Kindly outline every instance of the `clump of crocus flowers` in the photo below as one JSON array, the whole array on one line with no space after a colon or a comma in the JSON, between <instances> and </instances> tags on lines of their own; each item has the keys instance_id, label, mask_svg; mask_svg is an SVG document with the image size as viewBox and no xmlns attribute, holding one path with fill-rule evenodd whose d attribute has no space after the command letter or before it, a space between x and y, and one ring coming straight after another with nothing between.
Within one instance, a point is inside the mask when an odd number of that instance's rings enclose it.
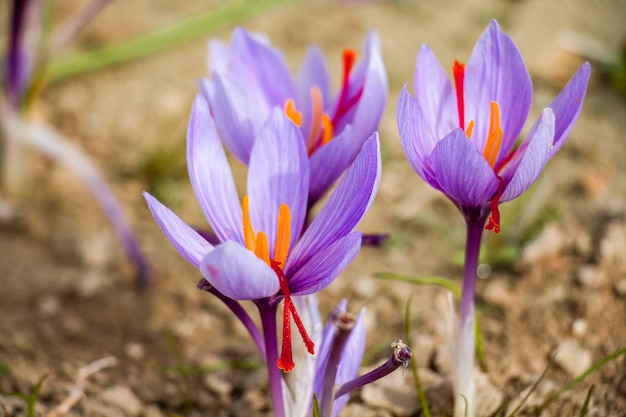
<instances>
[{"instance_id":1,"label":"clump of crocus flowers","mask_svg":"<svg viewBox=\"0 0 626 417\"><path fill-rule=\"evenodd\" d=\"M321 416L337 416L349 392L406 365L412 350L401 339L393 343L394 352L386 363L366 375L357 377L365 343L364 310L356 317L347 312L345 300L340 303L323 328L315 294L329 285L356 256L362 244L362 235L354 229L371 205L379 185L381 172L380 147L376 130L387 94L387 83L376 34L371 31L366 43L364 60L356 66L356 52L347 49L343 54L344 67L340 91L333 97L329 91L329 77L321 52L313 47L305 59L297 82L291 76L279 51L271 47L267 38L237 28L229 45L214 41L210 48L210 77L200 82L201 93L195 98L188 130L187 159L192 188L214 234L208 237L189 226L147 192L144 196L156 221L179 253L203 274L198 287L220 298L243 323L266 361L275 416L311 416L314 397ZM474 350L474 289L480 244L484 229L500 233L499 204L522 195L537 179L550 158L561 148L579 115L590 74L590 64L584 64L540 116L524 139L518 141L531 107L532 87L529 73L514 42L492 21L478 42L467 65L454 61L452 83L429 47L423 46L418 55L414 77L414 97L405 85L398 102L397 121L404 152L415 171L433 187L444 193L465 217L467 232L463 286L452 361L455 398L455 416L473 416L475 407L472 374ZM246 195L238 194L224 147L248 167ZM308 355L300 360L293 356L292 324ZM260 313L260 329L242 306L243 301L253 301ZM338 179L337 185L313 219L310 210ZM290 388L283 375L293 371L296 376Z\"/></svg>"},{"instance_id":2,"label":"clump of crocus flowers","mask_svg":"<svg viewBox=\"0 0 626 417\"><path fill-rule=\"evenodd\" d=\"M454 85L429 47L424 44L418 54L414 76L414 98L404 86L398 102L397 122L404 151L414 170L433 187L442 192L458 207L466 221L467 231L464 274L457 339L453 364L455 396L455 416L474 416L474 393L472 374L474 350L474 290L480 245L484 229L500 233L499 203L517 198L535 182L549 160L561 147L572 129L581 109L590 74L590 64L584 64L552 102L546 107L523 140L517 141L531 108L532 84L519 50L509 36L502 32L496 21L492 21L479 40L467 65L455 61L452 68Z\"/></svg>"}]
</instances>

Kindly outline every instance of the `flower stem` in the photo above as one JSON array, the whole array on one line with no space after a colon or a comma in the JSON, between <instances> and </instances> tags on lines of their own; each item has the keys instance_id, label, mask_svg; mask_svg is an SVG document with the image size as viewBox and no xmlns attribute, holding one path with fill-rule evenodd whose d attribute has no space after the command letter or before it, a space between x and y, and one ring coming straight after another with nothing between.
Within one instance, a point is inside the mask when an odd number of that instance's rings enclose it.
<instances>
[{"instance_id":1,"label":"flower stem","mask_svg":"<svg viewBox=\"0 0 626 417\"><path fill-rule=\"evenodd\" d=\"M335 395L335 400L342 396L347 394L356 389L373 382L393 372L401 366L406 367L412 355L411 348L400 339L392 344L394 348L394 352L384 364L366 374L345 383L338 389Z\"/></svg>"},{"instance_id":2,"label":"flower stem","mask_svg":"<svg viewBox=\"0 0 626 417\"><path fill-rule=\"evenodd\" d=\"M334 330L332 334L332 340L323 377L322 391L320 395L320 415L323 417L330 417L332 414L332 410L334 399L333 390L335 383L339 366L345 345L356 321L356 317L348 312L335 310L331 315L330 320L334 326Z\"/></svg>"},{"instance_id":3,"label":"flower stem","mask_svg":"<svg viewBox=\"0 0 626 417\"><path fill-rule=\"evenodd\" d=\"M471 217L466 217L467 230L463 285L461 297L460 312L460 318L455 358L454 371L455 407L454 416L474 417L474 387L472 377L475 350L474 327L474 299L476 276L482 235L486 217L481 216Z\"/></svg>"},{"instance_id":4,"label":"flower stem","mask_svg":"<svg viewBox=\"0 0 626 417\"><path fill-rule=\"evenodd\" d=\"M285 413L283 397L282 377L282 373L277 365L278 355L277 334L276 317L278 304L269 300L260 300L257 304L260 314L265 343L266 361L269 378L269 386L272 399L272 404L275 417L285 417Z\"/></svg>"}]
</instances>

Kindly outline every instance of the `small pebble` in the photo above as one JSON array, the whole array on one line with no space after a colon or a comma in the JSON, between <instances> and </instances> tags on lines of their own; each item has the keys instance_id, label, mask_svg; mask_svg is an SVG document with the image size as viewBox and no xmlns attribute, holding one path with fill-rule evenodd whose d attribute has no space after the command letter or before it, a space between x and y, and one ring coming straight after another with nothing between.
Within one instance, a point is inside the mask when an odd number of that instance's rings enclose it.
<instances>
[{"instance_id":1,"label":"small pebble","mask_svg":"<svg viewBox=\"0 0 626 417\"><path fill-rule=\"evenodd\" d=\"M53 295L44 295L40 300L38 304L38 308L39 312L42 316L47 318L56 316L61 310L62 306L61 302L59 298Z\"/></svg>"},{"instance_id":2,"label":"small pebble","mask_svg":"<svg viewBox=\"0 0 626 417\"><path fill-rule=\"evenodd\" d=\"M583 337L586 333L588 328L586 319L579 318L575 320L574 321L572 325L572 334L578 338Z\"/></svg>"},{"instance_id":3,"label":"small pebble","mask_svg":"<svg viewBox=\"0 0 626 417\"><path fill-rule=\"evenodd\" d=\"M586 287L593 288L599 288L603 286L607 283L607 278L605 272L601 269L593 265L584 265L577 271L577 281L582 285Z\"/></svg>"},{"instance_id":4,"label":"small pebble","mask_svg":"<svg viewBox=\"0 0 626 417\"><path fill-rule=\"evenodd\" d=\"M555 358L555 362L572 377L577 377L589 368L592 363L592 356L590 351L584 348L576 341L570 339L563 342L558 346Z\"/></svg>"},{"instance_id":5,"label":"small pebble","mask_svg":"<svg viewBox=\"0 0 626 417\"><path fill-rule=\"evenodd\" d=\"M137 360L142 359L145 355L145 349L143 345L139 343L135 342L130 342L125 345L125 350L126 356L127 356L132 359Z\"/></svg>"},{"instance_id":6,"label":"small pebble","mask_svg":"<svg viewBox=\"0 0 626 417\"><path fill-rule=\"evenodd\" d=\"M133 392L131 389L125 386L116 385L105 390L102 394L102 400L105 402L115 406L124 412L128 416L138 416L142 413L143 406L141 402Z\"/></svg>"}]
</instances>

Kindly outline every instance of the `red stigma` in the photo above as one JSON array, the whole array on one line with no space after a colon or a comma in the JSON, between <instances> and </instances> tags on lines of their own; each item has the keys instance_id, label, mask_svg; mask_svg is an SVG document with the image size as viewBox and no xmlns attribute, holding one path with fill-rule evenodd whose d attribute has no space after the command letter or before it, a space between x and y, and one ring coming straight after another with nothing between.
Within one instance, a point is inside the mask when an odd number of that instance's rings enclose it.
<instances>
[{"instance_id":1,"label":"red stigma","mask_svg":"<svg viewBox=\"0 0 626 417\"><path fill-rule=\"evenodd\" d=\"M343 74L342 85L335 112L332 118L332 125L336 127L342 117L350 111L359 100L362 94L364 83L356 93L352 97L348 97L350 84L350 76L354 67L357 55L356 51L349 49L343 50Z\"/></svg>"},{"instance_id":2,"label":"red stigma","mask_svg":"<svg viewBox=\"0 0 626 417\"><path fill-rule=\"evenodd\" d=\"M455 84L456 93L457 99L457 107L458 111L460 128L465 130L464 117L464 83L465 65L455 60L453 67L453 73Z\"/></svg>"},{"instance_id":3,"label":"red stigma","mask_svg":"<svg viewBox=\"0 0 626 417\"><path fill-rule=\"evenodd\" d=\"M271 260L271 266L278 277L280 288L284 297L283 319L282 340L281 352L277 362L277 366L286 373L292 371L295 366L292 354L291 331L291 317L296 325L309 354L314 354L314 343L310 338L307 333L303 323L291 299L287 278L280 267L280 263Z\"/></svg>"},{"instance_id":4,"label":"red stigma","mask_svg":"<svg viewBox=\"0 0 626 417\"><path fill-rule=\"evenodd\" d=\"M493 230L496 234L500 233L500 224L499 201L503 193L504 187L503 181L502 177L498 175L497 178L499 182L497 190L494 196L490 201L492 214L489 216L487 225L485 226L485 230Z\"/></svg>"}]
</instances>

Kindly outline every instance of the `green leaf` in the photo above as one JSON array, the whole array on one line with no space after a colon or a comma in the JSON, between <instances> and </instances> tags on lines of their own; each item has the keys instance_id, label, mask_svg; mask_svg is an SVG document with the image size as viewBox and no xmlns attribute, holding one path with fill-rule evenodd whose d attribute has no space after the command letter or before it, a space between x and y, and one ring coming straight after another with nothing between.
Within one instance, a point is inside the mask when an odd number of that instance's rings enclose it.
<instances>
[{"instance_id":1,"label":"green leaf","mask_svg":"<svg viewBox=\"0 0 626 417\"><path fill-rule=\"evenodd\" d=\"M429 405L423 389L419 375L418 368L415 360L411 360L410 365L414 379L416 389L420 403L422 408L422 412L424 417L431 417ZM406 304L404 321L405 325L405 333L406 341L409 346L413 346L412 338L410 334L411 324L411 315L410 308L412 299L410 297Z\"/></svg>"},{"instance_id":2,"label":"green leaf","mask_svg":"<svg viewBox=\"0 0 626 417\"><path fill-rule=\"evenodd\" d=\"M149 56L181 44L185 42L205 35L221 27L231 26L244 19L282 4L288 4L294 0L241 0L225 2L222 6L197 14L166 28L117 44L89 50L65 57L54 59L49 63L47 75L50 82L54 82L68 77Z\"/></svg>"}]
</instances>

